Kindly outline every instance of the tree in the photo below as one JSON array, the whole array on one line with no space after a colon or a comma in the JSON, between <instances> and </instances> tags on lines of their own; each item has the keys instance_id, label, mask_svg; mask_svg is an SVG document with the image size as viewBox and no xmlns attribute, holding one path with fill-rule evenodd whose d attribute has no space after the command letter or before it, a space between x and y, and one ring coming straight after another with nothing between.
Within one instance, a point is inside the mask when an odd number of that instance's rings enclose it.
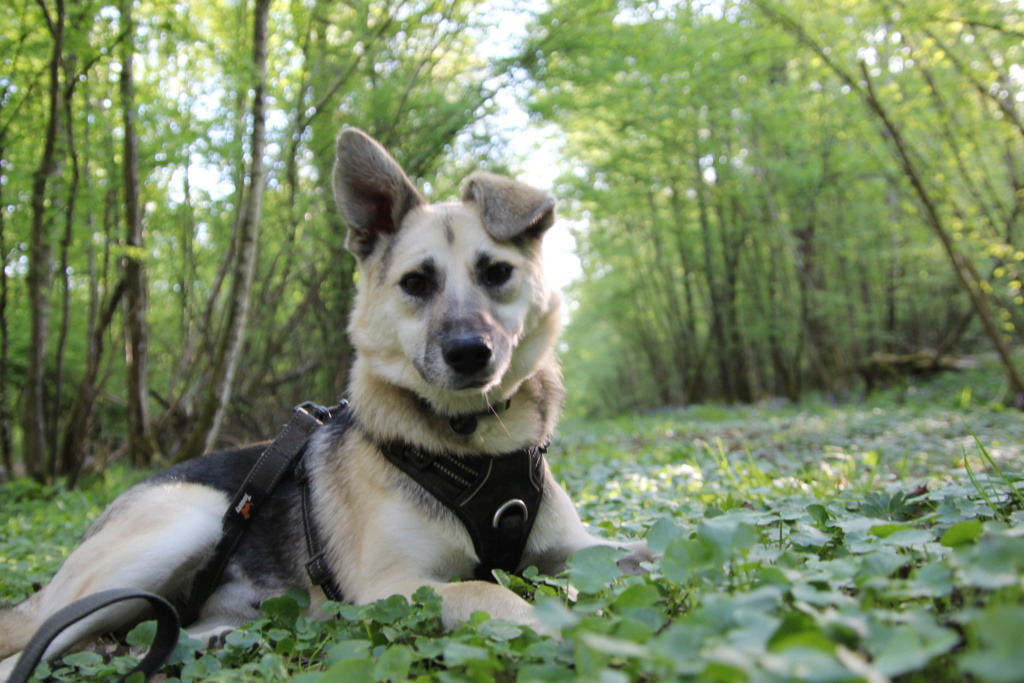
<instances>
[{"instance_id":1,"label":"tree","mask_svg":"<svg viewBox=\"0 0 1024 683\"><path fill-rule=\"evenodd\" d=\"M251 160L246 191L236 219L235 256L231 287L223 330L217 346L210 385L195 427L176 457L176 462L195 457L210 449L216 441L227 404L231 398L246 328L257 259L264 188L264 160L266 138L267 29L271 0L256 0L253 22L253 89L251 147Z\"/></svg>"},{"instance_id":2,"label":"tree","mask_svg":"<svg viewBox=\"0 0 1024 683\"><path fill-rule=\"evenodd\" d=\"M49 421L46 408L45 383L46 351L49 338L52 255L48 193L51 182L59 173L58 152L58 138L61 126L63 85L61 77L61 68L65 46L66 14L64 0L56 0L53 14L46 3L39 3L52 39L52 50L48 65L48 109L43 140L43 147L33 179L31 200L32 216L27 284L31 321L31 328L23 403L22 428L24 442L23 459L27 473L42 482L47 474L48 451L47 426Z\"/></svg>"},{"instance_id":3,"label":"tree","mask_svg":"<svg viewBox=\"0 0 1024 683\"><path fill-rule=\"evenodd\" d=\"M1024 378L1018 371L1002 330L991 310L986 289L987 283L981 276L970 255L956 245L951 229L947 225L949 219L968 215L968 206L959 206L956 192L942 193L930 188L927 178L931 174L929 157L908 139L903 126L899 125L889 108L881 99L873 76L864 57L858 60L859 78L831 57L830 51L813 39L796 21L765 0L755 0L755 4L768 16L783 27L816 54L844 84L859 95L884 130L892 153L923 209L925 221L940 242L956 276L968 296L988 338L1004 366L1015 403L1024 410ZM929 88L942 115L948 116L946 101L942 99L931 69L926 63L917 66ZM999 98L999 103L1015 126L1020 127L1020 121L1012 108L1006 109L1005 98ZM913 44L914 39L903 38L903 32L914 29L904 22L896 40ZM959 168L970 179L971 172L964 168L965 158L958 154ZM944 210L940 205L940 193L953 207ZM941 45L941 41L930 29L924 33ZM928 55L918 49L918 59L927 61ZM1011 176L1012 192L1018 184L1017 176ZM1007 234L1012 235L1014 219L1007 224ZM886 36L892 34L892 28L887 26L882 33ZM879 9L888 12L886 4L880 4ZM982 107L988 94L982 91ZM926 14L925 21L937 19ZM954 57L958 67L962 68L959 61Z\"/></svg>"},{"instance_id":4,"label":"tree","mask_svg":"<svg viewBox=\"0 0 1024 683\"><path fill-rule=\"evenodd\" d=\"M149 358L146 315L148 298L143 263L144 242L140 195L138 144L134 82L134 28L132 16L133 0L121 0L120 15L126 37L121 42L123 55L121 60L120 89L124 134L123 175L127 254L124 260L125 294L124 298L125 354L127 374L128 432L128 444L133 461L144 464L150 464L156 451L156 444L151 434L149 408L148 374Z\"/></svg>"},{"instance_id":5,"label":"tree","mask_svg":"<svg viewBox=\"0 0 1024 683\"><path fill-rule=\"evenodd\" d=\"M860 366L877 351L970 350L981 333L997 351L1018 339L1010 299L1019 296L1019 268L1006 257L1021 250L1004 236L1017 235L1021 159L1007 139L1020 117L1007 103L1020 88L996 68L973 74L965 65L1004 64L1021 56L1006 27L1014 15L1006 6L963 0L952 14L944 3L901 4L856 0L828 6L789 3L786 16L801 17L803 34L815 36L816 50L807 50L793 30L760 9L778 5L759 0L755 3L554 3L540 18L519 61L532 83L530 105L536 115L563 128L572 171L560 181L572 209L589 220L578 234L585 276L573 292L579 306L568 330L567 375L586 378L569 401L600 412L703 400L748 401L775 394L794 399L807 389L822 389L834 396L852 391ZM965 287L936 241L935 218L945 226L971 287ZM843 79L830 64L874 58L869 77ZM880 117L858 97L869 85L894 126L878 136ZM892 154L897 134L904 137L914 169ZM914 174L925 180L937 212L930 216ZM975 27L950 36L953 26L999 26L981 41ZM987 321L977 293L984 291L993 310ZM599 335L604 341L601 355L585 351ZM956 99L965 89L978 95ZM998 90L976 85L997 82Z\"/></svg>"}]
</instances>

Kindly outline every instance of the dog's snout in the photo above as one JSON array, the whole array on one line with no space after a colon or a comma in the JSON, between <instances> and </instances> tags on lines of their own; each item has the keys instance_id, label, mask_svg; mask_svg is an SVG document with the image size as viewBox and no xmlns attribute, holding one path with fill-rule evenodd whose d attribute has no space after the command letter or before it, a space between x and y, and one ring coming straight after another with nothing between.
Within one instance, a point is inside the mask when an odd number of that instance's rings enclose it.
<instances>
[{"instance_id":1,"label":"dog's snout","mask_svg":"<svg viewBox=\"0 0 1024 683\"><path fill-rule=\"evenodd\" d=\"M460 334L452 337L445 343L442 351L445 363L453 370L462 375L472 375L484 369L490 361L493 350L491 341L485 336L478 334Z\"/></svg>"}]
</instances>

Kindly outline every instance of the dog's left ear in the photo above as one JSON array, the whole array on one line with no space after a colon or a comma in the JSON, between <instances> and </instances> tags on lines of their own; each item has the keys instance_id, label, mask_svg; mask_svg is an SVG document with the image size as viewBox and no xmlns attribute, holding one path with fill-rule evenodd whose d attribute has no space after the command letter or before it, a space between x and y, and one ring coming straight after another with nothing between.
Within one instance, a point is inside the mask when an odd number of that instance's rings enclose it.
<instances>
[{"instance_id":1,"label":"dog's left ear","mask_svg":"<svg viewBox=\"0 0 1024 683\"><path fill-rule=\"evenodd\" d=\"M486 231L497 241L508 241L523 236L538 238L554 223L556 200L549 193L489 172L477 171L468 178L462 194L463 202L475 202L480 210Z\"/></svg>"}]
</instances>

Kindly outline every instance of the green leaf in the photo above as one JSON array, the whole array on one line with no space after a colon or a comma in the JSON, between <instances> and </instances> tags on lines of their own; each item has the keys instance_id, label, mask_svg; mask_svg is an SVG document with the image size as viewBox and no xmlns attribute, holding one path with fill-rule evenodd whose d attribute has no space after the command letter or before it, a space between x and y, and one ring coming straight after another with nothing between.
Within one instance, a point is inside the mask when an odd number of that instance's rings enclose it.
<instances>
[{"instance_id":1,"label":"green leaf","mask_svg":"<svg viewBox=\"0 0 1024 683\"><path fill-rule=\"evenodd\" d=\"M941 564L935 563L925 565L914 571L910 579L910 585L916 595L934 598L950 596L954 587L952 569Z\"/></svg>"},{"instance_id":2,"label":"green leaf","mask_svg":"<svg viewBox=\"0 0 1024 683\"><path fill-rule=\"evenodd\" d=\"M677 583L684 584L690 581L694 576L695 572L709 566L712 559L712 551L708 544L685 538L679 538L669 544L660 563L661 570L666 578Z\"/></svg>"},{"instance_id":3,"label":"green leaf","mask_svg":"<svg viewBox=\"0 0 1024 683\"><path fill-rule=\"evenodd\" d=\"M65 665L73 666L79 669L83 675L95 675L99 668L104 665L104 657L98 653L89 651L83 651L66 655L62 660Z\"/></svg>"},{"instance_id":4,"label":"green leaf","mask_svg":"<svg viewBox=\"0 0 1024 683\"><path fill-rule=\"evenodd\" d=\"M616 638L594 633L584 633L579 637L589 647L598 652L609 655L621 657L636 657L640 658L648 656L648 648L640 644L627 640Z\"/></svg>"},{"instance_id":5,"label":"green leaf","mask_svg":"<svg viewBox=\"0 0 1024 683\"><path fill-rule=\"evenodd\" d=\"M407 679L414 657L412 649L402 644L392 644L379 656L373 670L373 676L377 680L403 681Z\"/></svg>"},{"instance_id":6,"label":"green leaf","mask_svg":"<svg viewBox=\"0 0 1024 683\"><path fill-rule=\"evenodd\" d=\"M628 588L617 596L613 603L614 607L620 611L624 610L637 609L649 607L657 603L661 597L658 591L654 586L647 584L637 584Z\"/></svg>"},{"instance_id":7,"label":"green leaf","mask_svg":"<svg viewBox=\"0 0 1024 683\"><path fill-rule=\"evenodd\" d=\"M669 543L683 535L684 531L671 517L665 516L658 519L652 526L647 533L646 540L650 549L653 553L660 554L664 552Z\"/></svg>"},{"instance_id":8,"label":"green leaf","mask_svg":"<svg viewBox=\"0 0 1024 683\"><path fill-rule=\"evenodd\" d=\"M228 633L225 639L226 644L239 649L247 649L256 645L260 642L259 634L246 631L236 630Z\"/></svg>"},{"instance_id":9,"label":"green leaf","mask_svg":"<svg viewBox=\"0 0 1024 683\"><path fill-rule=\"evenodd\" d=\"M262 612L273 619L276 623L293 629L297 619L301 612L301 609L298 602L293 595L286 594L282 596L274 598L270 598L262 602L261 607Z\"/></svg>"},{"instance_id":10,"label":"green leaf","mask_svg":"<svg viewBox=\"0 0 1024 683\"><path fill-rule=\"evenodd\" d=\"M910 547L921 546L934 540L934 533L928 530L922 529L903 529L894 532L883 537L883 544L909 548Z\"/></svg>"},{"instance_id":11,"label":"green leaf","mask_svg":"<svg viewBox=\"0 0 1024 683\"><path fill-rule=\"evenodd\" d=\"M552 663L545 663L543 664L528 664L519 669L516 679L516 683L544 683L577 680L576 675L570 668L560 664Z\"/></svg>"},{"instance_id":12,"label":"green leaf","mask_svg":"<svg viewBox=\"0 0 1024 683\"><path fill-rule=\"evenodd\" d=\"M902 531L914 530L916 528L903 524L894 523L890 524L875 525L871 527L870 532L873 535L880 538L887 538L893 534Z\"/></svg>"},{"instance_id":13,"label":"green leaf","mask_svg":"<svg viewBox=\"0 0 1024 683\"><path fill-rule=\"evenodd\" d=\"M812 516L819 527L823 528L827 526L832 516L825 507L826 506L817 503L807 506L806 511Z\"/></svg>"},{"instance_id":14,"label":"green leaf","mask_svg":"<svg viewBox=\"0 0 1024 683\"><path fill-rule=\"evenodd\" d=\"M459 642L448 642L443 649L443 657L450 666L459 666L471 664L491 669L499 669L503 665L496 659L492 659L491 652L486 648L474 646Z\"/></svg>"},{"instance_id":15,"label":"green leaf","mask_svg":"<svg viewBox=\"0 0 1024 683\"><path fill-rule=\"evenodd\" d=\"M326 657L328 662L337 662L348 659L367 657L373 645L369 640L358 640L347 640L339 642L331 646L327 651Z\"/></svg>"},{"instance_id":16,"label":"green leaf","mask_svg":"<svg viewBox=\"0 0 1024 683\"><path fill-rule=\"evenodd\" d=\"M539 621L546 626L557 631L575 626L579 621L579 616L571 610L567 609L561 601L553 598L546 598L538 601L535 607L535 613Z\"/></svg>"},{"instance_id":17,"label":"green leaf","mask_svg":"<svg viewBox=\"0 0 1024 683\"><path fill-rule=\"evenodd\" d=\"M514 639L523 634L523 627L513 623L497 619L489 619L481 623L477 628L477 632L481 635L496 642L506 642Z\"/></svg>"},{"instance_id":18,"label":"green leaf","mask_svg":"<svg viewBox=\"0 0 1024 683\"><path fill-rule=\"evenodd\" d=\"M914 626L902 626L895 629L887 636L884 647L876 654L874 664L877 669L888 676L897 676L926 667L931 660L952 650L958 643L959 637L954 631L939 627L933 623L918 619Z\"/></svg>"},{"instance_id":19,"label":"green leaf","mask_svg":"<svg viewBox=\"0 0 1024 683\"><path fill-rule=\"evenodd\" d=\"M374 683L376 662L372 658L358 657L353 657L340 660L331 665L318 680L322 683Z\"/></svg>"},{"instance_id":20,"label":"green leaf","mask_svg":"<svg viewBox=\"0 0 1024 683\"><path fill-rule=\"evenodd\" d=\"M623 576L615 562L625 554L619 549L607 546L593 546L576 552L567 562L567 568L573 586L583 593L599 593L611 582Z\"/></svg>"},{"instance_id":21,"label":"green leaf","mask_svg":"<svg viewBox=\"0 0 1024 683\"><path fill-rule=\"evenodd\" d=\"M698 528L698 537L708 542L717 552L718 556L724 559L737 552L744 553L750 549L757 541L759 537L755 528L750 524L727 515L703 520Z\"/></svg>"},{"instance_id":22,"label":"green leaf","mask_svg":"<svg viewBox=\"0 0 1024 683\"><path fill-rule=\"evenodd\" d=\"M411 612L411 607L408 600L403 595L393 595L389 597L375 602L368 606L366 613L366 618L371 619L381 624L393 624L407 618Z\"/></svg>"},{"instance_id":23,"label":"green leaf","mask_svg":"<svg viewBox=\"0 0 1024 683\"><path fill-rule=\"evenodd\" d=\"M968 521L961 522L948 529L942 536L940 541L943 546L950 547L957 547L975 542L980 538L983 528L982 522L976 518Z\"/></svg>"},{"instance_id":24,"label":"green leaf","mask_svg":"<svg viewBox=\"0 0 1024 683\"><path fill-rule=\"evenodd\" d=\"M126 636L126 643L132 646L143 647L147 647L151 645L155 637L157 629L157 624L155 620L148 620L139 624L130 631Z\"/></svg>"},{"instance_id":25,"label":"green leaf","mask_svg":"<svg viewBox=\"0 0 1024 683\"><path fill-rule=\"evenodd\" d=\"M859 580L868 577L875 577L888 578L899 569L907 564L907 559L888 548L884 551L868 553L860 557L859 565L856 574Z\"/></svg>"},{"instance_id":26,"label":"green leaf","mask_svg":"<svg viewBox=\"0 0 1024 683\"><path fill-rule=\"evenodd\" d=\"M792 613L785 616L781 623L768 641L768 649L773 652L781 652L790 648L809 648L832 654L835 650L835 645L822 631L815 621L808 615L800 613Z\"/></svg>"},{"instance_id":27,"label":"green leaf","mask_svg":"<svg viewBox=\"0 0 1024 683\"><path fill-rule=\"evenodd\" d=\"M966 672L988 681L999 683L1010 683L1024 680L1024 670L1021 666L1020 637L1024 630L1024 612L1019 605L1003 604L995 604L972 622L970 629L972 637L966 652L959 657L960 666Z\"/></svg>"}]
</instances>

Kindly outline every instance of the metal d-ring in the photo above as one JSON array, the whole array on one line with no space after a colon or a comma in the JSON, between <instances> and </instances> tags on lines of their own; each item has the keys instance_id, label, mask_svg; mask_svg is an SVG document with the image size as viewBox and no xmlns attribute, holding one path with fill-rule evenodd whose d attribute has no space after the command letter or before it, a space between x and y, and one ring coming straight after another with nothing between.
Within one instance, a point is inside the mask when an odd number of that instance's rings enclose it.
<instances>
[{"instance_id":1,"label":"metal d-ring","mask_svg":"<svg viewBox=\"0 0 1024 683\"><path fill-rule=\"evenodd\" d=\"M521 511L523 518L523 522L527 521L529 514L527 506L523 500L519 499L511 499L502 504L495 513L492 520L492 526L497 529L501 519L504 514L511 509L516 508Z\"/></svg>"}]
</instances>

